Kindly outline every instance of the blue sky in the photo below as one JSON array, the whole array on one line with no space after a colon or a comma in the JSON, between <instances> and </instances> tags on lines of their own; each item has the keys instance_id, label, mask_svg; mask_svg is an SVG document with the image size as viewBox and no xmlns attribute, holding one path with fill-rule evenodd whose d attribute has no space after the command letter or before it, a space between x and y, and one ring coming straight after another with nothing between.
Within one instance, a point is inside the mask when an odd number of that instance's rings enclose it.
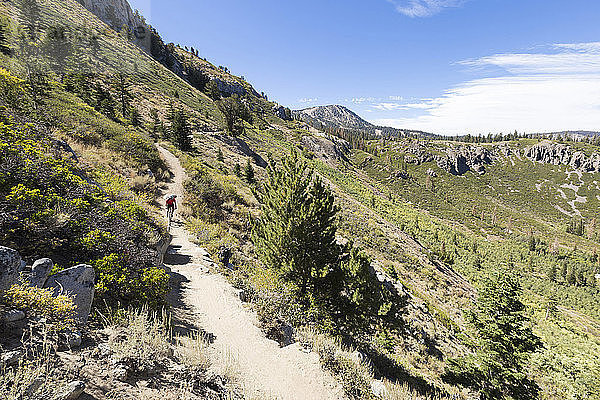
<instances>
[{"instance_id":1,"label":"blue sky","mask_svg":"<svg viewBox=\"0 0 600 400\"><path fill-rule=\"evenodd\" d=\"M129 0L161 33L164 39L199 49L201 55L216 64L227 66L234 74L243 75L260 91L264 91L273 99L293 109L326 104L345 104L369 121L399 127L451 134L518 131L600 130L600 2L589 0L307 0L301 2L266 0Z\"/></svg>"}]
</instances>

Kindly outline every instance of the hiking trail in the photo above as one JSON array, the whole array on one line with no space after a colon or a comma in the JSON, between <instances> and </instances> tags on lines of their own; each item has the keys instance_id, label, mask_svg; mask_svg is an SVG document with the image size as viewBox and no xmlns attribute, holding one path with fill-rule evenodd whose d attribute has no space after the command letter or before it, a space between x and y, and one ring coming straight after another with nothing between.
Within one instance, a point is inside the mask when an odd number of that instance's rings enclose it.
<instances>
[{"instance_id":1,"label":"hiking trail","mask_svg":"<svg viewBox=\"0 0 600 400\"><path fill-rule=\"evenodd\" d=\"M298 344L280 348L278 343L265 337L258 327L256 314L243 305L235 290L221 274L209 272L213 263L207 251L192 242L176 211L170 232L173 238L165 259L165 266L171 270L175 286L173 290L180 300L173 305L176 318L198 327L214 339L209 347L209 357L214 368L234 369L237 382L244 390L246 395L285 400L330 400L344 399L343 389L330 374L322 369L317 353L304 353ZM183 204L185 172L176 156L157 144L158 150L174 176L163 194L177 194L179 207Z\"/></svg>"}]
</instances>

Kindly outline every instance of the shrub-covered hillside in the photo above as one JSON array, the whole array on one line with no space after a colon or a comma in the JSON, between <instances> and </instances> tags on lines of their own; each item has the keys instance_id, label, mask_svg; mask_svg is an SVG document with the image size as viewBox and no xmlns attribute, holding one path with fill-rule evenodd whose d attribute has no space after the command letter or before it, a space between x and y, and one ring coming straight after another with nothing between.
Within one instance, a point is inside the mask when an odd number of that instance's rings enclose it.
<instances>
[{"instance_id":1,"label":"shrub-covered hillside","mask_svg":"<svg viewBox=\"0 0 600 400\"><path fill-rule=\"evenodd\" d=\"M255 317L263 335L286 347L296 341L297 353L312 354L349 399L478 399L600 399L600 330L598 237L595 216L600 194L595 172L536 159L532 146L553 146L535 138L519 138L475 145L422 138L356 136L356 132L322 132L299 121L244 80L207 61L200 50L165 43L173 64L137 48L129 29L112 29L74 0L17 0L0 4L0 245L17 250L28 264L45 256L55 261L51 275L84 262L94 268L96 296L88 333L90 366L102 370L115 358L119 368L111 368L112 392L98 390L98 398L109 398L121 389L132 398L143 398L146 389L163 398L254 398L236 386L233 356L211 346L217 339L197 324L202 311L181 300L196 287L171 268L191 274L201 269L190 255L160 266L160 245L168 235L161 213L163 190L180 190L184 200L177 212L177 228L189 232L191 239L221 265L209 263L209 273L223 275ZM70 300L18 285L0 296L0 310L22 308L30 322L51 314L51 320L72 318ZM30 360L40 376L57 383L67 375L58 340L54 349ZM21 369L2 363L0 382L22 394L30 386L14 384ZM595 143L566 143L589 158L599 151ZM185 172L164 161L165 153L179 161ZM206 372L212 362L223 369L213 377ZM28 353L38 344L18 344ZM74 327L58 327L63 337ZM42 367L51 361L60 372ZM180 329L192 335L178 337Z\"/></svg>"}]
</instances>

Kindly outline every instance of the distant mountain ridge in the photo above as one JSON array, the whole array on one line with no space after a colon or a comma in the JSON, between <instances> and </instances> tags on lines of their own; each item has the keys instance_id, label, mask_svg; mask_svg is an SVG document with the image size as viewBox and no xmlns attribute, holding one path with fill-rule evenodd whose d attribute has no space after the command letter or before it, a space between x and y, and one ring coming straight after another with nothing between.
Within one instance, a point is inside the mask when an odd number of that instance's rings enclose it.
<instances>
[{"instance_id":1,"label":"distant mountain ridge","mask_svg":"<svg viewBox=\"0 0 600 400\"><path fill-rule=\"evenodd\" d=\"M296 110L292 112L294 119L301 120L318 129L340 129L348 131L355 131L363 133L369 136L378 137L386 136L395 137L436 137L437 135L420 131L393 128L375 125L365 120L353 111L342 105L328 105L326 106L319 106Z\"/></svg>"}]
</instances>

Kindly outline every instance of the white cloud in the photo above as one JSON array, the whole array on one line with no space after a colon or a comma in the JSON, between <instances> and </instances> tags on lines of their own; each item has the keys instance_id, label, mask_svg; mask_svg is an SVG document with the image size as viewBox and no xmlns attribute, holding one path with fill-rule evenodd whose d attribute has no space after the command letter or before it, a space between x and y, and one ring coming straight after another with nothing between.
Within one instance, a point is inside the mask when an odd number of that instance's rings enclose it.
<instances>
[{"instance_id":1,"label":"white cloud","mask_svg":"<svg viewBox=\"0 0 600 400\"><path fill-rule=\"evenodd\" d=\"M375 123L410 129L415 129L444 134L454 134L522 131L529 132L545 132L567 130L600 130L600 43L580 43L555 45L548 54L504 54L463 62L465 65L481 67L493 66L504 71L499 77L472 80L446 91L442 97L423 102L424 116L378 119Z\"/></svg>"},{"instance_id":2,"label":"white cloud","mask_svg":"<svg viewBox=\"0 0 600 400\"><path fill-rule=\"evenodd\" d=\"M466 0L389 0L387 1L393 4L398 12L410 17L428 17L440 12L445 8L461 6Z\"/></svg>"},{"instance_id":3,"label":"white cloud","mask_svg":"<svg viewBox=\"0 0 600 400\"><path fill-rule=\"evenodd\" d=\"M418 109L429 109L435 106L431 102L424 101L419 103L395 103L383 102L376 104L372 105L373 108L383 111L405 110Z\"/></svg>"},{"instance_id":4,"label":"white cloud","mask_svg":"<svg viewBox=\"0 0 600 400\"><path fill-rule=\"evenodd\" d=\"M360 97L358 98L351 98L349 102L351 102L355 104L361 104L367 102L371 102L375 101L375 98L371 97ZM345 101L348 102L347 100Z\"/></svg>"},{"instance_id":5,"label":"white cloud","mask_svg":"<svg viewBox=\"0 0 600 400\"><path fill-rule=\"evenodd\" d=\"M298 100L299 103L314 103L318 102L318 98L303 98Z\"/></svg>"}]
</instances>

